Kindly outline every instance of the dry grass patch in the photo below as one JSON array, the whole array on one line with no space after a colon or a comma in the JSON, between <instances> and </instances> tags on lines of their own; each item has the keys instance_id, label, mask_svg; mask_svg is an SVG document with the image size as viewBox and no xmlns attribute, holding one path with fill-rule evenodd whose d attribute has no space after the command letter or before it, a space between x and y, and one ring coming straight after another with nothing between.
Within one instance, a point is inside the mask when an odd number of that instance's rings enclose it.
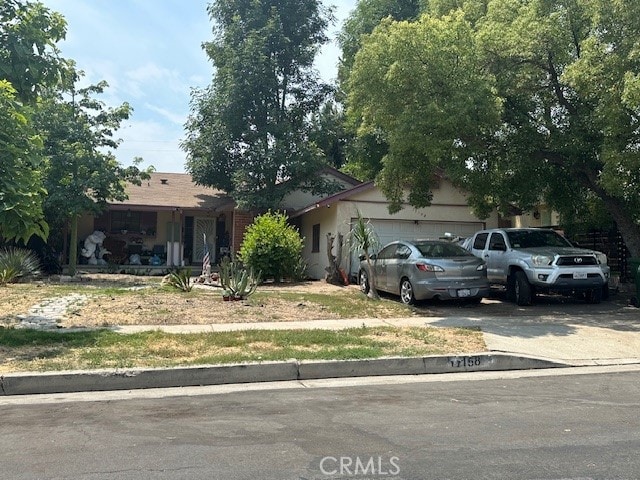
<instances>
[{"instance_id":1,"label":"dry grass patch","mask_svg":"<svg viewBox=\"0 0 640 480\"><path fill-rule=\"evenodd\" d=\"M246 300L237 302L223 302L221 289L199 285L189 293L181 292L160 286L160 278L124 275L92 274L80 276L80 282L62 283L54 278L36 283L11 285L1 289L0 294L0 324L16 323L19 315L24 315L34 306L45 301L75 293L84 295L88 298L84 303L69 310L60 323L60 327L103 327L117 325L171 325L313 320L344 318L383 318L413 315L413 310L393 300L371 301L361 294L356 286L342 287L331 285L323 281L313 281L290 284L268 284L260 286L257 293Z\"/></svg>"},{"instance_id":2,"label":"dry grass patch","mask_svg":"<svg viewBox=\"0 0 640 480\"><path fill-rule=\"evenodd\" d=\"M485 346L480 331L457 329L372 327L362 327L336 331L326 330L261 330L192 334L169 334L159 331L122 335L106 330L62 333L0 328L0 373L16 371L42 371L111 368L160 367L269 361L282 361L294 358L300 360L336 360L377 358L391 356L423 356L427 355L471 353L484 350Z\"/></svg>"}]
</instances>

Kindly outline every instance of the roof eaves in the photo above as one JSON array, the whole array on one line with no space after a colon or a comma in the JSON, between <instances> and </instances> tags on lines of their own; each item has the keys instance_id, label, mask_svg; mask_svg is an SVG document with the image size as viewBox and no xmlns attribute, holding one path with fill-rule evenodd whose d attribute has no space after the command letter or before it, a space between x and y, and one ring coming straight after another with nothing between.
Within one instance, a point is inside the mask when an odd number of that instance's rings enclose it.
<instances>
[{"instance_id":1,"label":"roof eaves","mask_svg":"<svg viewBox=\"0 0 640 480\"><path fill-rule=\"evenodd\" d=\"M294 218L314 210L348 198L358 193L367 191L375 187L374 181L368 181L370 182L361 183L351 188L342 191L313 203L293 213L289 218Z\"/></svg>"}]
</instances>

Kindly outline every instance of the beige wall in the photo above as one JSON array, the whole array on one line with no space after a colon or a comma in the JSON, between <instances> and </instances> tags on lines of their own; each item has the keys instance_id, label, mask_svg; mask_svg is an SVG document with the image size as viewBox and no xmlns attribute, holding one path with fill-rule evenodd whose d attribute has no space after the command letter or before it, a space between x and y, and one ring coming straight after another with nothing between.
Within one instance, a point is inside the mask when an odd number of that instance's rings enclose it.
<instances>
[{"instance_id":1,"label":"beige wall","mask_svg":"<svg viewBox=\"0 0 640 480\"><path fill-rule=\"evenodd\" d=\"M453 187L449 182L442 180L439 188L433 191L434 196L431 207L418 209L407 205L398 213L390 215L387 208L388 203L383 193L376 188L354 195L347 200L338 201L328 207L320 207L303 215L301 219L301 233L305 238L305 246L302 254L309 264L308 272L311 277L317 279L324 278L325 268L328 264L326 248L326 234L330 231L335 235L342 233L345 237L345 244L351 227L351 219L357 216L359 210L364 218L413 221L455 223L484 222L487 228L494 228L498 226L498 217L496 213L487 219L481 220L474 216L467 204L465 195ZM312 238L312 226L317 223L321 224L320 239L320 252L311 254ZM351 253L346 243L343 247L341 266L348 273L351 260Z\"/></svg>"},{"instance_id":2,"label":"beige wall","mask_svg":"<svg viewBox=\"0 0 640 480\"><path fill-rule=\"evenodd\" d=\"M532 212L526 212L525 214L512 217L512 225L517 228L538 227L546 227L559 225L560 221L558 214L545 206L540 206Z\"/></svg>"},{"instance_id":3,"label":"beige wall","mask_svg":"<svg viewBox=\"0 0 640 480\"><path fill-rule=\"evenodd\" d=\"M324 269L328 265L327 252L327 234L337 235L336 222L337 209L336 206L317 208L301 217L300 232L301 236L304 238L303 257L307 262L308 266L307 272L310 277L316 279L323 279L326 273ZM318 252L312 252L312 229L314 224L320 224L320 247ZM334 241L334 256L336 252Z\"/></svg>"}]
</instances>

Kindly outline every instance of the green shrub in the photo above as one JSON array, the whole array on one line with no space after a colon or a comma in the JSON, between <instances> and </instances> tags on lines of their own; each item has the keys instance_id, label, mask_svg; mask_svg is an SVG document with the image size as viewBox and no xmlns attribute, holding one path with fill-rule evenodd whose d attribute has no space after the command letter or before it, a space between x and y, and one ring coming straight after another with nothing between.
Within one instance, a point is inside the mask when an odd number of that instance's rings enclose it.
<instances>
[{"instance_id":1,"label":"green shrub","mask_svg":"<svg viewBox=\"0 0 640 480\"><path fill-rule=\"evenodd\" d=\"M270 211L255 218L254 222L247 228L239 253L240 257L244 264L256 271L261 272L262 279L271 279L278 281L295 277L297 268L300 264L303 245L303 241L297 229L288 224L286 215L281 213L274 213Z\"/></svg>"},{"instance_id":2,"label":"green shrub","mask_svg":"<svg viewBox=\"0 0 640 480\"><path fill-rule=\"evenodd\" d=\"M10 283L14 283L26 278L32 277L40 274L40 263L38 258L32 251L24 249L10 247L0 250L0 287Z\"/></svg>"}]
</instances>

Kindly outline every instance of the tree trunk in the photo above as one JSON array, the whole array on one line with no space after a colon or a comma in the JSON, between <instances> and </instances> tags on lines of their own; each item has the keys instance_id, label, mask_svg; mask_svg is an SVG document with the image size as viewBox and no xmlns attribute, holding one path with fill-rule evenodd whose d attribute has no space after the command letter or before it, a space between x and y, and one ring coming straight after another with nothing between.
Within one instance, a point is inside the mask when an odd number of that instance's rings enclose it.
<instances>
[{"instance_id":1,"label":"tree trunk","mask_svg":"<svg viewBox=\"0 0 640 480\"><path fill-rule=\"evenodd\" d=\"M329 265L325 269L327 273L324 280L328 283L336 285L342 285L344 284L340 270L340 266L342 255L343 234L338 234L338 241L336 255L332 254L335 238L329 232L327 235L327 254Z\"/></svg>"},{"instance_id":2,"label":"tree trunk","mask_svg":"<svg viewBox=\"0 0 640 480\"><path fill-rule=\"evenodd\" d=\"M68 271L70 276L75 276L77 268L78 242L78 215L72 215L71 220L71 234L69 249L69 266Z\"/></svg>"},{"instance_id":3,"label":"tree trunk","mask_svg":"<svg viewBox=\"0 0 640 480\"><path fill-rule=\"evenodd\" d=\"M371 259L367 250L365 250L365 255L369 272L369 292L368 296L373 299L378 300L380 299L377 289L377 283L375 274L374 270L372 266Z\"/></svg>"},{"instance_id":4,"label":"tree trunk","mask_svg":"<svg viewBox=\"0 0 640 480\"><path fill-rule=\"evenodd\" d=\"M611 213L617 225L617 227L632 257L640 257L640 227L627 215L620 211L613 210Z\"/></svg>"},{"instance_id":5,"label":"tree trunk","mask_svg":"<svg viewBox=\"0 0 640 480\"><path fill-rule=\"evenodd\" d=\"M611 195L599 184L598 179L594 171L585 170L583 184L597 195L604 204L605 208L613 218L626 246L630 252L632 257L640 257L640 227L634 220L630 214L626 213L628 210L624 202L620 199Z\"/></svg>"}]
</instances>

